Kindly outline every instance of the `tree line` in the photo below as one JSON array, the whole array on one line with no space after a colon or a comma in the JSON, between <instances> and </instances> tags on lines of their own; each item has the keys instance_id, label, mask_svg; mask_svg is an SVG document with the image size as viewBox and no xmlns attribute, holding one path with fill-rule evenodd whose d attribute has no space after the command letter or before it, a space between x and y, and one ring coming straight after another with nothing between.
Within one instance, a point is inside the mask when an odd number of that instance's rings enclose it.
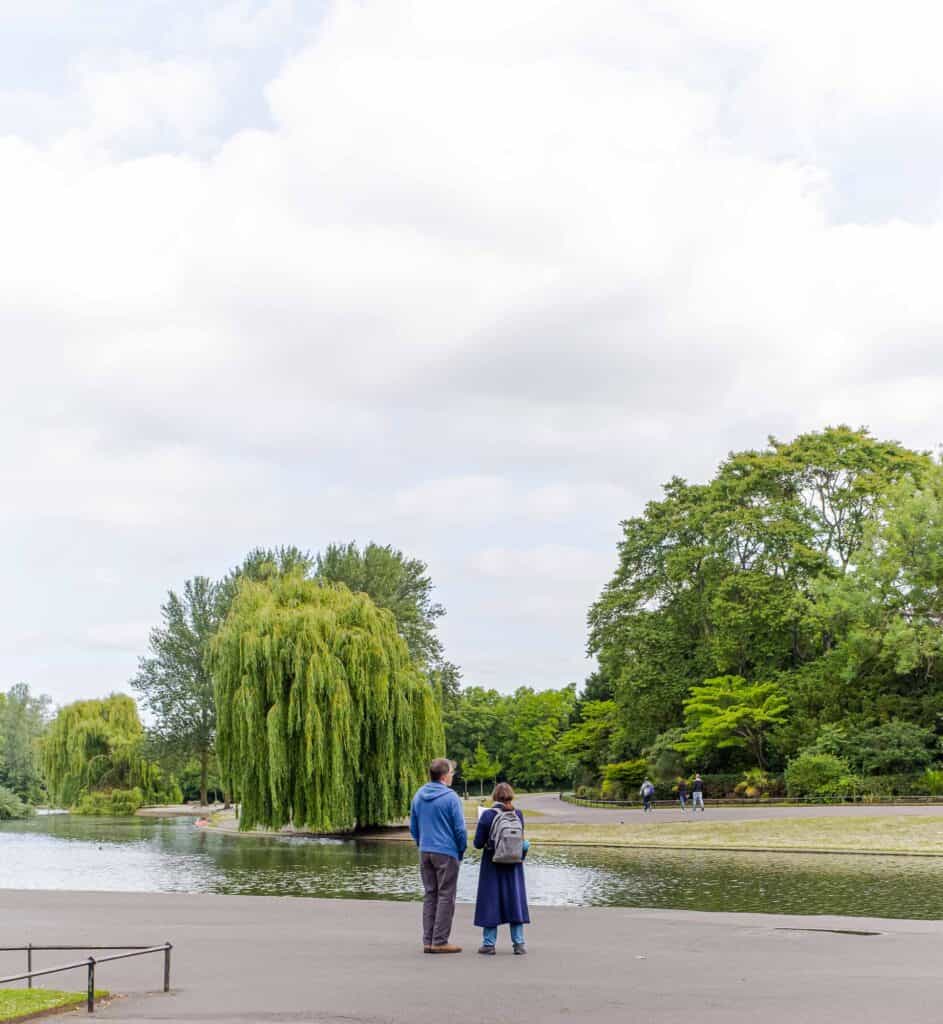
<instances>
[{"instance_id":1,"label":"tree line","mask_svg":"<svg viewBox=\"0 0 943 1024\"><path fill-rule=\"evenodd\" d=\"M232 796L240 801L243 823L279 826L289 820L326 830L389 820L403 811L406 790L420 780L422 763L443 747L440 709L444 695L458 690L460 672L445 656L435 628L445 609L432 600L432 584L425 565L390 546L335 544L314 555L296 547L254 550L221 580L198 576L169 592L131 685L151 717L146 730L132 697L120 694L69 704L50 718L48 698L31 699L25 686L0 696L0 785L7 784L9 812L22 811L25 803L47 800L83 813L131 813L144 803L175 803L186 797ZM351 787L343 780L370 778ZM257 654L245 661L252 640Z\"/></svg>"},{"instance_id":2,"label":"tree line","mask_svg":"<svg viewBox=\"0 0 943 1024\"><path fill-rule=\"evenodd\" d=\"M672 478L640 514L624 521L614 574L588 612L588 649L599 665L576 699L572 687L543 696L544 706L570 710L542 718L542 742L529 752L531 783L581 786L613 796L624 795L648 773L666 784L697 769L741 778L741 790L759 795L783 784L796 794L824 796L880 790L882 776L922 773L914 786L943 791L943 776L938 769L943 715L943 470L931 455L875 438L868 430L837 426L729 455L706 484ZM466 754L481 740L482 752L506 770L525 749L515 731L516 699L469 689L445 715L453 748ZM504 725L480 726L494 712Z\"/></svg>"},{"instance_id":3,"label":"tree line","mask_svg":"<svg viewBox=\"0 0 943 1024\"><path fill-rule=\"evenodd\" d=\"M583 684L539 691L523 685L511 694L460 683L460 670L447 659L435 627L444 610L435 600L426 564L387 546L334 545L315 555L294 547L255 550L220 581L196 576L168 596L132 684L153 720L146 731L127 703L83 702L60 711L49 727L39 763L24 757L49 708L24 692L0 702L0 782L30 800L45 781L51 796L81 803L89 793L128 790L167 799L181 782L185 794L237 796L249 821L274 825L299 818L328 827L376 820L403 807L404 793L421 772L422 754L444 748L459 763L459 785L476 787L504 777L527 789L577 785L608 796L626 795L647 773L664 785L695 770L735 779L740 790L757 796L781 786L812 797L879 790L879 779L920 773L920 787L943 789L939 764L943 709L943 470L932 456L842 425L729 455L705 484L672 478L640 514L624 521L612 578L588 611L588 649L599 667ZM336 782L345 772L361 779L352 790Z\"/></svg>"}]
</instances>

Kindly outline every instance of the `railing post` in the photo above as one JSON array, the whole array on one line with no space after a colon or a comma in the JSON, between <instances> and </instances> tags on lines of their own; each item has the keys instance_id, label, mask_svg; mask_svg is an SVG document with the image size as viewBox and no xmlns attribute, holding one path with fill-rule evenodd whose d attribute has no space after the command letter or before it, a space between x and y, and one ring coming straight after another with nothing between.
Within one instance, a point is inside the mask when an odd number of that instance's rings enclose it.
<instances>
[{"instance_id":1,"label":"railing post","mask_svg":"<svg viewBox=\"0 0 943 1024\"><path fill-rule=\"evenodd\" d=\"M164 983L163 990L165 993L170 991L170 976L171 956L172 944L168 941L165 946L164 971Z\"/></svg>"},{"instance_id":2,"label":"railing post","mask_svg":"<svg viewBox=\"0 0 943 1024\"><path fill-rule=\"evenodd\" d=\"M33 968L32 959L32 943L29 943L27 949L28 972L31 974ZM31 976L28 979L28 988L32 990L33 984L33 980Z\"/></svg>"},{"instance_id":3,"label":"railing post","mask_svg":"<svg viewBox=\"0 0 943 1024\"><path fill-rule=\"evenodd\" d=\"M95 958L89 955L88 962L88 978L87 1001L87 1009L88 1013L93 1013L95 1006Z\"/></svg>"}]
</instances>

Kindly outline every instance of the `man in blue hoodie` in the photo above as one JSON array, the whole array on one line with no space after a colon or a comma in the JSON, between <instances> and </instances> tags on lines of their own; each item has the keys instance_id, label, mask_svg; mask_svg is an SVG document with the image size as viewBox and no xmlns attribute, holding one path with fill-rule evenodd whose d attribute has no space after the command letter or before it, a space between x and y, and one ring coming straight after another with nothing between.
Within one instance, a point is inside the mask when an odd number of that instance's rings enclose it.
<instances>
[{"instance_id":1,"label":"man in blue hoodie","mask_svg":"<svg viewBox=\"0 0 943 1024\"><path fill-rule=\"evenodd\" d=\"M461 947L449 943L454 912L459 866L467 847L468 839L461 800L452 789L453 763L444 758L431 761L429 769L430 782L421 787L414 796L411 807L410 830L420 852L420 870L424 888L423 923L423 952L437 954L461 953Z\"/></svg>"}]
</instances>

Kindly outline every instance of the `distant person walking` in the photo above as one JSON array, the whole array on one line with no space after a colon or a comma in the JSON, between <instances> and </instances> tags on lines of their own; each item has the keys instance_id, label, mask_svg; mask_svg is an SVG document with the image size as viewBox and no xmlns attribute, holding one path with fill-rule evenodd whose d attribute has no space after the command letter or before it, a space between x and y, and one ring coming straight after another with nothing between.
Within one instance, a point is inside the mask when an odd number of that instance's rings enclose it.
<instances>
[{"instance_id":1,"label":"distant person walking","mask_svg":"<svg viewBox=\"0 0 943 1024\"><path fill-rule=\"evenodd\" d=\"M703 797L703 781L700 775L696 773L692 786L692 816L699 805L703 813L705 809Z\"/></svg>"},{"instance_id":2,"label":"distant person walking","mask_svg":"<svg viewBox=\"0 0 943 1024\"><path fill-rule=\"evenodd\" d=\"M420 871L424 889L423 916L423 945L425 953L442 954L460 953L462 948L449 942L454 912L459 868L467 847L468 839L462 804L458 795L450 788L453 776L453 763L445 759L435 759L429 766L430 781L418 790L412 801L410 819L410 832L420 851Z\"/></svg>"},{"instance_id":3,"label":"distant person walking","mask_svg":"<svg viewBox=\"0 0 943 1024\"><path fill-rule=\"evenodd\" d=\"M677 790L679 802L683 813L686 809L687 794L688 792L686 779L679 779Z\"/></svg>"},{"instance_id":4,"label":"distant person walking","mask_svg":"<svg viewBox=\"0 0 943 1024\"><path fill-rule=\"evenodd\" d=\"M486 810L479 819L474 840L474 848L482 850L474 923L483 929L483 940L478 952L485 955L495 955L498 929L501 924L509 924L514 955L525 955L524 925L530 922L523 866L529 844L524 838L524 819L522 813L514 808L514 790L507 782L496 784L492 795L493 807Z\"/></svg>"},{"instance_id":5,"label":"distant person walking","mask_svg":"<svg viewBox=\"0 0 943 1024\"><path fill-rule=\"evenodd\" d=\"M651 781L646 777L639 791L643 801L643 812L650 812L653 808L652 806L655 789Z\"/></svg>"}]
</instances>

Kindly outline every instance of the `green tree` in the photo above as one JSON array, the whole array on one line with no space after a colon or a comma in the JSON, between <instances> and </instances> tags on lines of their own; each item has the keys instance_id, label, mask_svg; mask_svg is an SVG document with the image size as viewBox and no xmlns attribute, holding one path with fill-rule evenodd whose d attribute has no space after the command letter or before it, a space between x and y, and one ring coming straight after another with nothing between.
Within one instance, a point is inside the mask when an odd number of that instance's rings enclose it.
<instances>
[{"instance_id":1,"label":"green tree","mask_svg":"<svg viewBox=\"0 0 943 1024\"><path fill-rule=\"evenodd\" d=\"M143 756L145 735L134 700L126 695L114 694L106 698L75 702L60 709L48 727L41 744L43 769L50 796L59 806L76 806L85 797L95 792L108 793L117 790L139 790L143 801L149 803L172 802L180 796L173 779L165 778L158 765Z\"/></svg>"},{"instance_id":2,"label":"green tree","mask_svg":"<svg viewBox=\"0 0 943 1024\"><path fill-rule=\"evenodd\" d=\"M429 758L442 751L444 740L438 702L398 634L392 613L377 608L368 596L289 574L262 582L240 581L228 616L211 644L210 665L215 680L218 715L217 750L225 783L242 803L240 828L295 826L334 831L383 824L406 815L414 789L421 783Z\"/></svg>"},{"instance_id":3,"label":"green tree","mask_svg":"<svg viewBox=\"0 0 943 1024\"><path fill-rule=\"evenodd\" d=\"M264 582L282 576L297 574L307 577L313 572L316 559L310 552L291 545L272 548L257 547L251 550L239 565L235 567L216 585L217 607L217 618L221 621L225 618L235 598L241 580L250 580L256 582Z\"/></svg>"},{"instance_id":4,"label":"green tree","mask_svg":"<svg viewBox=\"0 0 943 1024\"><path fill-rule=\"evenodd\" d=\"M556 786L567 779L568 760L559 750L558 742L568 725L576 701L575 686L571 685L558 690L535 691L531 688L521 687L514 694L507 707L507 748L499 753L507 774L513 783L527 789Z\"/></svg>"},{"instance_id":5,"label":"green tree","mask_svg":"<svg viewBox=\"0 0 943 1024\"><path fill-rule=\"evenodd\" d=\"M834 637L833 674L849 684L843 704L833 709L835 719L853 714L880 719L903 718L936 728L943 715L943 468L938 467L900 482L887 493L882 518L869 523L852 574L821 585L822 627Z\"/></svg>"},{"instance_id":6,"label":"green tree","mask_svg":"<svg viewBox=\"0 0 943 1024\"><path fill-rule=\"evenodd\" d=\"M393 547L369 543L361 550L355 542L344 544L331 544L315 558L315 574L319 579L334 583L343 583L352 591L366 593L377 606L391 611L413 659L429 670L445 665L442 645L436 633L436 621L446 613L444 607L432 599L433 585L425 562L407 556ZM454 665L446 673L450 691L459 682L454 676Z\"/></svg>"},{"instance_id":7,"label":"green tree","mask_svg":"<svg viewBox=\"0 0 943 1024\"><path fill-rule=\"evenodd\" d=\"M738 676L724 676L706 680L703 685L692 687L690 696L685 702L684 711L687 728L679 748L698 758L704 758L717 750L734 747L746 749L758 767L765 768L767 763L764 748L764 739L770 729L784 721L788 703L776 683L751 683Z\"/></svg>"},{"instance_id":8,"label":"green tree","mask_svg":"<svg viewBox=\"0 0 943 1024\"><path fill-rule=\"evenodd\" d=\"M619 708L614 700L587 701L581 705L581 720L568 728L559 739L557 749L574 767L594 781L602 773L603 766L614 761L616 756L613 751L614 739L619 727Z\"/></svg>"},{"instance_id":9,"label":"green tree","mask_svg":"<svg viewBox=\"0 0 943 1024\"><path fill-rule=\"evenodd\" d=\"M501 763L490 755L483 745L479 743L475 751L474 759L462 765L462 776L469 781L480 781L480 795L483 796L483 782L488 779L495 780L502 767Z\"/></svg>"},{"instance_id":10,"label":"green tree","mask_svg":"<svg viewBox=\"0 0 943 1024\"><path fill-rule=\"evenodd\" d=\"M823 614L822 585L854 573L871 528L882 521L887 498L901 481L922 479L934 469L930 457L872 437L867 431L838 426L783 442L771 438L765 449L732 453L707 484L691 484L677 477L665 485L663 499L649 503L641 515L625 521L616 572L589 613L589 645L624 712L627 742L638 752L682 721L683 705L691 686L706 678L733 674L750 680L781 678L796 719L815 720L839 710L843 701L854 696L856 681L843 663L835 666L833 651L848 623ZM799 725L787 738L794 745L810 730Z\"/></svg>"},{"instance_id":11,"label":"green tree","mask_svg":"<svg viewBox=\"0 0 943 1024\"><path fill-rule=\"evenodd\" d=\"M446 703L443 709L443 717L447 755L458 762L460 775L464 778L464 766L474 758L477 747L483 744L496 751L499 758L503 758L508 747L508 723L511 698L495 690L472 686L462 689L455 699Z\"/></svg>"},{"instance_id":12,"label":"green tree","mask_svg":"<svg viewBox=\"0 0 943 1024\"><path fill-rule=\"evenodd\" d=\"M32 696L27 684L16 684L4 695L0 694L0 782L28 802L36 802L42 798L42 778L39 754L39 742L47 723L51 701L47 696Z\"/></svg>"},{"instance_id":13,"label":"green tree","mask_svg":"<svg viewBox=\"0 0 943 1024\"><path fill-rule=\"evenodd\" d=\"M206 804L208 780L214 749L216 726L216 710L213 682L206 663L209 644L219 626L220 588L206 577L198 576L185 582L182 597L170 590L167 601L161 606L162 624L150 632L150 655L140 659L138 672L130 684L142 695L145 705L154 715L153 732L162 753L171 753L183 761L195 756L200 766L199 796L202 804Z\"/></svg>"}]
</instances>

